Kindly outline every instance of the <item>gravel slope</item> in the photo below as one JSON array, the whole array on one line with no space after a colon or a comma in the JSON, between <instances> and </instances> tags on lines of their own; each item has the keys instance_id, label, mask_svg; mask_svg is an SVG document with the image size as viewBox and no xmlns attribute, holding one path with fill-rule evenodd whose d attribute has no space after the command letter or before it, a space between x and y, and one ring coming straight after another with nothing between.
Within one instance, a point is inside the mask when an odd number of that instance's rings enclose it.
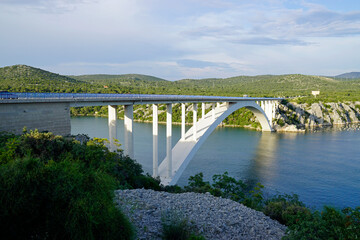
<instances>
[{"instance_id":1,"label":"gravel slope","mask_svg":"<svg viewBox=\"0 0 360 240\"><path fill-rule=\"evenodd\" d=\"M242 239L246 240L257 239L262 239L271 240L280 239L285 233L286 227L271 219L260 212L248 208L241 204L228 199L218 198L209 194L189 193L173 194L165 192L159 192L151 190L138 189L132 190L117 190L115 200L122 210L129 218L131 222L135 225L138 239L161 239L162 226L161 225L161 217L170 212L178 214L188 219L188 222L193 223L196 230L202 234L207 239Z\"/></svg>"}]
</instances>

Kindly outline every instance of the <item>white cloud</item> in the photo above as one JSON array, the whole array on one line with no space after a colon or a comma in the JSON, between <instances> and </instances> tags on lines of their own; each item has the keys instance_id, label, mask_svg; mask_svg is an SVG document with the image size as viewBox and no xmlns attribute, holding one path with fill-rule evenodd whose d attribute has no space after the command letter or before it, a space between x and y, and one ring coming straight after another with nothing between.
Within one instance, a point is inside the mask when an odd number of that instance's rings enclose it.
<instances>
[{"instance_id":1,"label":"white cloud","mask_svg":"<svg viewBox=\"0 0 360 240\"><path fill-rule=\"evenodd\" d=\"M47 66L56 72L73 73L137 73L148 74L170 79L209 77L226 77L235 75L295 72L312 73L316 74L316 66L322 74L342 69L348 69L347 64L353 65L358 59L360 49L356 41L360 35L360 11L355 9L351 12L330 10L323 4L310 4L304 1L270 0L190 0L176 1L154 0L35 0L1 0L0 22L7 22L0 25L0 30L3 34L0 40L1 65L9 65L19 63L38 66ZM329 56L331 52L336 52L343 63ZM331 66L326 71L326 65Z\"/></svg>"}]
</instances>

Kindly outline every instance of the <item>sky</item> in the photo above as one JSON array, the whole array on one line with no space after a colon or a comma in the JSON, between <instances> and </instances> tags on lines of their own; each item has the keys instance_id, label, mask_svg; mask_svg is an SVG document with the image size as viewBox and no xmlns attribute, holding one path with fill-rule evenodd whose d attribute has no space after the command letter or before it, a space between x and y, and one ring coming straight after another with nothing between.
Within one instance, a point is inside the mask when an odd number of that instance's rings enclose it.
<instances>
[{"instance_id":1,"label":"sky","mask_svg":"<svg viewBox=\"0 0 360 240\"><path fill-rule=\"evenodd\" d=\"M242 75L283 74L300 74L332 76L347 72L360 71L360 0L170 0L0 0L0 67L23 64L66 75L97 74L122 74L135 73L155 76L169 80L211 78L223 78Z\"/></svg>"}]
</instances>

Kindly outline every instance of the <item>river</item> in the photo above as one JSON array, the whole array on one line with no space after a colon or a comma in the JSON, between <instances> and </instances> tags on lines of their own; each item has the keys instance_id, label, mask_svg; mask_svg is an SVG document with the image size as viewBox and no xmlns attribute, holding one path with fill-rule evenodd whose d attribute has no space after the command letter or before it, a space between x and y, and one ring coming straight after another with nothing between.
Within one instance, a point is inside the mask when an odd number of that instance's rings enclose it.
<instances>
[{"instance_id":1,"label":"river","mask_svg":"<svg viewBox=\"0 0 360 240\"><path fill-rule=\"evenodd\" d=\"M188 177L203 171L205 181L210 179L215 174L221 174L227 171L230 176L247 181L251 184L258 182L264 184L266 194L283 193L291 194L296 193L304 203L311 207L321 208L324 204L341 208L349 206L353 207L360 206L360 132L358 127L339 131L330 130L307 133L265 133L237 128L217 128L201 147L184 172L178 183L181 186L186 185ZM152 123L134 123L135 159L142 165L145 172L152 172ZM91 137L108 138L107 118L93 117L73 117L71 120L72 134L86 134ZM159 124L159 161L164 160L166 150L165 125ZM174 146L180 137L180 126L173 125L173 144ZM119 141L123 143L123 120L118 120L117 127Z\"/></svg>"}]
</instances>

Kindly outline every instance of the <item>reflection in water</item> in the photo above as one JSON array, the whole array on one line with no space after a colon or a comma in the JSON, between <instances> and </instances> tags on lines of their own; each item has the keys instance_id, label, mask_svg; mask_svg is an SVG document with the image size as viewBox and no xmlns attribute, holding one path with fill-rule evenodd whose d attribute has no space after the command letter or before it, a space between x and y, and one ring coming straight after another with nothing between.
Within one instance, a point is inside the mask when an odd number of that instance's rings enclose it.
<instances>
[{"instance_id":1,"label":"reflection in water","mask_svg":"<svg viewBox=\"0 0 360 240\"><path fill-rule=\"evenodd\" d=\"M269 181L274 176L276 169L275 164L276 166L276 156L278 144L278 135L274 133L267 132L263 132L260 137L252 162L252 169L250 172L255 176L249 176L248 179L252 178L259 179L265 179L265 181Z\"/></svg>"}]
</instances>

